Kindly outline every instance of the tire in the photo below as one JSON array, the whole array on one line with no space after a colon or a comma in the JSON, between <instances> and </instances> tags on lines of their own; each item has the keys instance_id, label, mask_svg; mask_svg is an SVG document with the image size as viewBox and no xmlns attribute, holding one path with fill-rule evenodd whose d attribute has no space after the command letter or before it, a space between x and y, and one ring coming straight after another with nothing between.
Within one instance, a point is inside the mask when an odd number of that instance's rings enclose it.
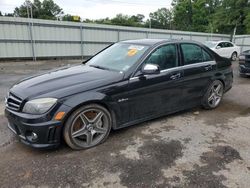
<instances>
[{"instance_id":1,"label":"tire","mask_svg":"<svg viewBox=\"0 0 250 188\"><path fill-rule=\"evenodd\" d=\"M203 98L202 104L203 108L208 109L208 110L217 108L220 104L222 100L224 92L224 87L223 83L219 80L216 80L212 82L212 83L208 88Z\"/></svg>"},{"instance_id":2,"label":"tire","mask_svg":"<svg viewBox=\"0 0 250 188\"><path fill-rule=\"evenodd\" d=\"M234 61L238 60L237 59L237 52L233 52L231 56L231 60Z\"/></svg>"},{"instance_id":3,"label":"tire","mask_svg":"<svg viewBox=\"0 0 250 188\"><path fill-rule=\"evenodd\" d=\"M68 118L65 124L63 132L64 139L68 146L75 150L79 150L91 148L96 146L104 142L107 138L110 132L112 125L112 121L111 116L108 110L100 105L94 104L88 104L90 105L85 105L79 108L72 113Z\"/></svg>"}]
</instances>

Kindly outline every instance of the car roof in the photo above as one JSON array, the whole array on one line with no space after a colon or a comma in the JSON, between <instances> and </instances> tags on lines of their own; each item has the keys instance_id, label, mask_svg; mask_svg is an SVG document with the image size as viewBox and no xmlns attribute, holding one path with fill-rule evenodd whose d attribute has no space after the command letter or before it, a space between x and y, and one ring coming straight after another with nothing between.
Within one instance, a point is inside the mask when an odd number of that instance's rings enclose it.
<instances>
[{"instance_id":1,"label":"car roof","mask_svg":"<svg viewBox=\"0 0 250 188\"><path fill-rule=\"evenodd\" d=\"M180 40L174 39L138 39L134 40L129 40L121 41L121 43L135 44L149 46L154 46L162 43L166 43L170 42L169 43L173 42L180 43L192 43L201 45L201 43L194 41L190 40L186 40L178 39Z\"/></svg>"},{"instance_id":2,"label":"car roof","mask_svg":"<svg viewBox=\"0 0 250 188\"><path fill-rule=\"evenodd\" d=\"M122 41L120 42L125 43L138 44L150 46L160 43L171 41L171 39L137 39L135 40L128 40Z\"/></svg>"},{"instance_id":3,"label":"car roof","mask_svg":"<svg viewBox=\"0 0 250 188\"><path fill-rule=\"evenodd\" d=\"M208 42L217 43L226 42L233 43L231 41L227 41L219 40L221 41L216 41L210 40L212 41L205 41Z\"/></svg>"}]
</instances>

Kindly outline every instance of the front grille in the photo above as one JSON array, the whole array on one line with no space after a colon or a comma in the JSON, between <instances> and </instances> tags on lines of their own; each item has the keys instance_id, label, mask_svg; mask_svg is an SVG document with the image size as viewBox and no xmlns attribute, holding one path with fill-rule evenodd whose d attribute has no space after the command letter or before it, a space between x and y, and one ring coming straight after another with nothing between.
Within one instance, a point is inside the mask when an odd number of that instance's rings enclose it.
<instances>
[{"instance_id":1,"label":"front grille","mask_svg":"<svg viewBox=\"0 0 250 188\"><path fill-rule=\"evenodd\" d=\"M12 93L9 93L6 99L6 107L12 110L16 111L20 111L20 108L22 103L22 99L18 97Z\"/></svg>"}]
</instances>

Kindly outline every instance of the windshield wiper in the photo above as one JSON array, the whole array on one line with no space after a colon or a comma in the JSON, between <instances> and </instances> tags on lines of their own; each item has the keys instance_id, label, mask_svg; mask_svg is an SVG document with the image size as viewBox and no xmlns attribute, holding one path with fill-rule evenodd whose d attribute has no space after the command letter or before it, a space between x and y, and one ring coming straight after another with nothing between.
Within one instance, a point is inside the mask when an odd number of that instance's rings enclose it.
<instances>
[{"instance_id":1,"label":"windshield wiper","mask_svg":"<svg viewBox=\"0 0 250 188\"><path fill-rule=\"evenodd\" d=\"M88 66L92 67L104 70L111 70L111 69L97 65L90 65Z\"/></svg>"}]
</instances>

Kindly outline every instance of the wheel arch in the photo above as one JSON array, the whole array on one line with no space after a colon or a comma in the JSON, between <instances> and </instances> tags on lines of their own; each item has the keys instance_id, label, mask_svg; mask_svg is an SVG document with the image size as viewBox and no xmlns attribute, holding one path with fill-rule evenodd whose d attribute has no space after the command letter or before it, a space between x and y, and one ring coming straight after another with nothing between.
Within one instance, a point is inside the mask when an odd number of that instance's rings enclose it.
<instances>
[{"instance_id":1,"label":"wheel arch","mask_svg":"<svg viewBox=\"0 0 250 188\"><path fill-rule=\"evenodd\" d=\"M222 82L224 88L223 88L225 91L225 83L224 79L220 78L214 80L218 80Z\"/></svg>"},{"instance_id":2,"label":"wheel arch","mask_svg":"<svg viewBox=\"0 0 250 188\"><path fill-rule=\"evenodd\" d=\"M110 104L104 99L108 97L104 94L95 92L91 92L91 94L85 95L87 94L82 94L79 96L74 96L64 102L64 104L71 107L72 109L68 112L64 118L62 123L64 124L73 112L82 106L86 105L95 104L99 105L103 107L108 110L111 115L112 121L112 126L110 127L114 128L116 125L116 115Z\"/></svg>"},{"instance_id":3,"label":"wheel arch","mask_svg":"<svg viewBox=\"0 0 250 188\"><path fill-rule=\"evenodd\" d=\"M226 76L222 73L218 74L216 74L213 80L212 81L212 82L216 80L218 80L222 82L224 89L224 93L225 91L226 85L225 78L226 80Z\"/></svg>"}]
</instances>

